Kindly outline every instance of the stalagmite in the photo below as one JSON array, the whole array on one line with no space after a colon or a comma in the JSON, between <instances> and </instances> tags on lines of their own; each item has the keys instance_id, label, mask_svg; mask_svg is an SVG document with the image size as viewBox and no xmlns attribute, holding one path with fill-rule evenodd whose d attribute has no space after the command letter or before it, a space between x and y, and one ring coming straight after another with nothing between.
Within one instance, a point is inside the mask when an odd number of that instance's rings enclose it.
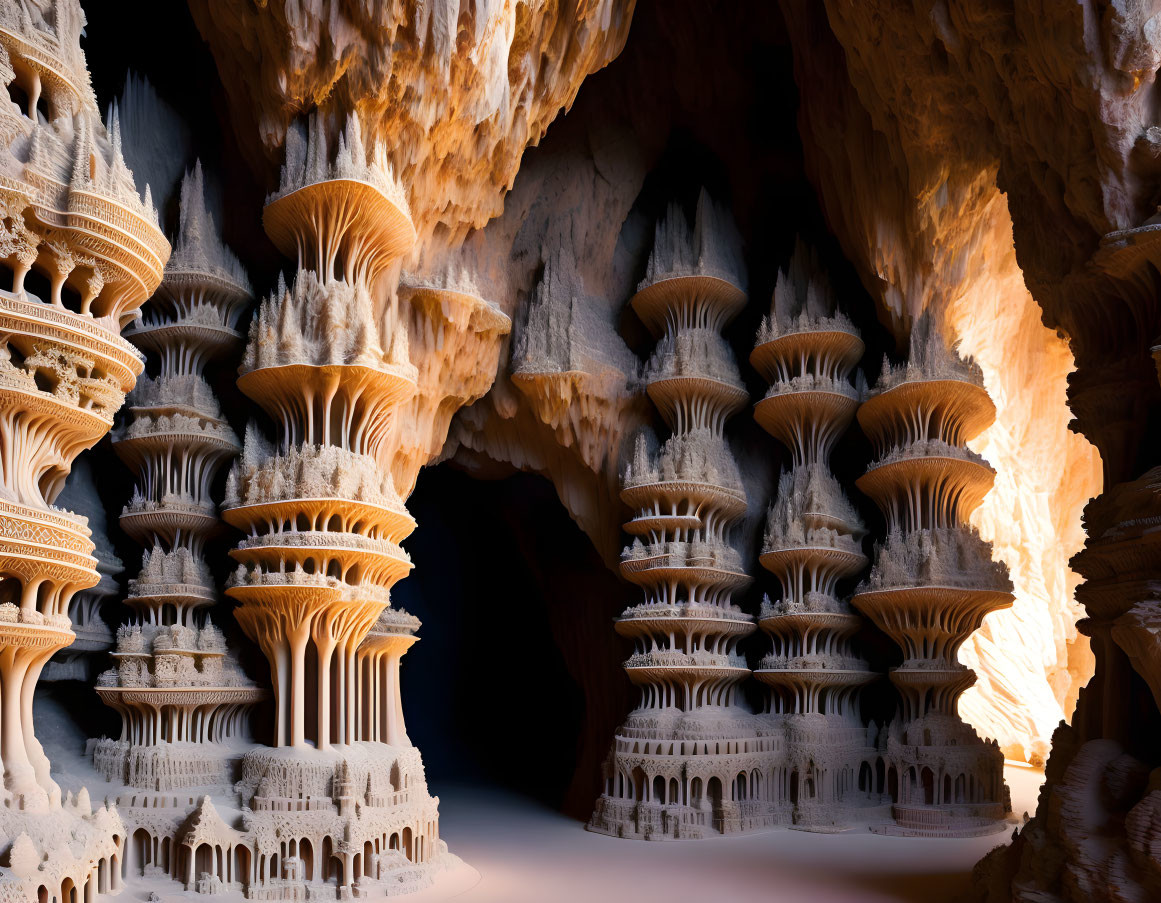
<instances>
[{"instance_id":1,"label":"stalagmite","mask_svg":"<svg viewBox=\"0 0 1161 903\"><path fill-rule=\"evenodd\" d=\"M390 587L411 570L410 558L397 544L416 527L392 481L394 417L416 391L418 371L408 358L407 324L396 300L383 300L384 277L416 240L407 203L378 140L367 151L356 116L351 117L331 154L321 116L289 138L279 188L267 201L263 224L277 247L298 260L292 285L282 284L258 309L241 369L239 388L264 407L281 431L276 444L268 445L255 428L248 429L242 460L230 476L224 517L247 534L233 553L240 563L228 593L240 603L235 617L269 660L276 705L274 748L255 748L244 757L239 791L252 810L248 894L295 898L303 886L332 881L341 897L384 881L396 889L423 887L433 870L405 867L437 861L446 847L438 838L437 800L428 794L419 752L408 742L399 701L398 662L413 640L418 620L390 607ZM269 848L276 827L281 841Z\"/></svg>"},{"instance_id":2,"label":"stalagmite","mask_svg":"<svg viewBox=\"0 0 1161 903\"><path fill-rule=\"evenodd\" d=\"M127 422L113 434L113 447L139 478L132 498L120 516L123 531L145 545L141 572L130 583L126 603L136 616L118 630L113 658L117 666L98 677L97 694L123 718L120 738L99 740L93 747L94 765L109 780L156 792L229 783L229 758L239 756L238 742L247 738L244 719L248 707L267 695L240 671L210 613L219 596L204 558L205 540L220 525L210 488L216 474L241 448L203 374L206 363L238 346L237 321L252 297L245 271L221 241L205 203L202 169L199 162L182 183L179 232L160 290L147 307L145 317L125 335L159 364L156 378L142 377L129 399ZM119 808L131 831L148 816L149 797L133 794Z\"/></svg>"},{"instance_id":3,"label":"stalagmite","mask_svg":"<svg viewBox=\"0 0 1161 903\"><path fill-rule=\"evenodd\" d=\"M636 513L625 529L636 538L622 554L622 575L643 589L644 601L626 609L616 624L619 634L634 639L635 651L625 663L626 672L641 691L641 702L618 732L604 772L605 787L588 828L617 836L651 839L686 838L751 830L771 825L770 782L762 771L771 740L760 737L738 687L751 673L737 642L754 631L753 619L731 602L731 594L751 583L736 549L729 544L730 527L747 508L738 471L724 436L725 423L747 400L732 353L719 333L746 302L744 272L731 223L703 191L692 231L681 208L673 204L658 225L646 275L631 303L635 312L660 339L643 375L648 395L674 433L658 452L649 448L644 435L638 437L633 459L624 474L622 498Z\"/></svg>"},{"instance_id":4,"label":"stalagmite","mask_svg":"<svg viewBox=\"0 0 1161 903\"><path fill-rule=\"evenodd\" d=\"M805 246L797 246L789 272L779 272L771 313L762 323L750 361L771 385L765 397L754 406L755 419L792 451L792 469L783 473L768 517L760 561L782 583L781 599L763 602L758 625L772 638L773 648L755 670L755 676L770 688L767 717L770 732L783 738L783 758L775 766L796 823L815 827L843 825L861 808L863 819L872 814L870 806L886 788L872 786L875 755L859 713L858 691L877 676L853 653L852 640L862 620L836 592L840 581L858 575L868 563L860 544L866 529L827 466L831 449L853 418L865 385L860 370L853 386L849 376L864 353L864 344L850 320L838 310L824 276L818 273Z\"/></svg>"},{"instance_id":5,"label":"stalagmite","mask_svg":"<svg viewBox=\"0 0 1161 903\"><path fill-rule=\"evenodd\" d=\"M1010 807L1002 774L1003 757L995 742L983 742L957 715L958 696L974 682L974 673L956 659L958 649L989 612L1012 604L1011 584L1003 564L992 561L991 548L966 521L991 486L995 472L965 445L994 419L995 408L983 387L979 368L947 348L928 315L922 315L912 328L908 363L896 367L885 362L878 381L858 411L858 420L881 454L856 484L882 508L889 530L869 578L859 587L851 603L903 648L903 663L889 673L903 704L888 729L887 766L889 783L897 784L893 832L955 837L1004 829L1001 819Z\"/></svg>"},{"instance_id":6,"label":"stalagmite","mask_svg":"<svg viewBox=\"0 0 1161 903\"><path fill-rule=\"evenodd\" d=\"M33 728L33 690L48 659L75 639L68 614L72 597L99 584L93 545L85 519L54 506L74 459L109 431L115 413L143 367L137 351L118 334L158 284L170 251L151 203L142 200L121 155L120 130L114 110L105 132L79 45L84 19L76 2L58 2L47 19L36 4L10 3L0 6L0 81L7 90L0 105L0 253L13 279L0 293L0 394L0 588L0 759L4 766L0 834L14 842L0 874L0 896L9 899L74 899L82 892L88 900L118 884L124 830L117 812L105 806L92 811L87 792L63 798ZM48 294L40 298L25 286L32 269L48 278ZM6 98L21 97L23 107Z\"/></svg>"}]
</instances>

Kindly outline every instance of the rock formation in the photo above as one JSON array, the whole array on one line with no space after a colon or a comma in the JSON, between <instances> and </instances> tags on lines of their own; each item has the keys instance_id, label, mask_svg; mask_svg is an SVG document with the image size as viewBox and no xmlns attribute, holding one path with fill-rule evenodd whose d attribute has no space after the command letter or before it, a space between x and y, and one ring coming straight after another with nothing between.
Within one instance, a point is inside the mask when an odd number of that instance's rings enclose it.
<instances>
[{"instance_id":1,"label":"rock formation","mask_svg":"<svg viewBox=\"0 0 1161 903\"><path fill-rule=\"evenodd\" d=\"M509 1L464 7L454 3L407 2L397 7L354 2L290 3L281 0L261 6L194 0L190 9L213 51L243 140L260 142L259 153L276 160L293 119L302 110L316 107L340 127L347 114L356 112L370 138L389 141L392 162L401 184L407 185L418 236L417 249L458 245L469 229L482 227L500 212L526 147L537 143L560 110L569 108L583 79L619 54L627 35L635 0L554 3Z\"/></svg>"},{"instance_id":2,"label":"rock formation","mask_svg":"<svg viewBox=\"0 0 1161 903\"><path fill-rule=\"evenodd\" d=\"M0 434L5 544L0 553L0 898L71 900L116 888L122 877L176 878L190 891L294 899L418 889L445 859L436 806L403 722L399 668L420 624L388 598L411 564L398 543L416 527L404 504L423 466L448 459L486 477L521 469L544 475L603 557L646 593L616 624L638 646L626 666L644 701L617 734L592 828L626 836L687 837L793 823L822 830L894 816L886 832L935 835L988 832L1004 809L1001 756L1049 765L1040 811L976 876L989 901L1143 901L1161 896L1158 796L1161 622L1155 537L1161 509L1155 435L1160 410L1161 133L1154 121L1161 27L1151 4L996 2L729 4L696 14L696 3L399 2L190 0L192 15L216 62L234 128L200 138L225 158L248 157L246 182L272 189L264 224L275 246L298 265L258 309L239 386L259 406L228 484L225 519L244 532L233 553L240 568L215 619L261 646L271 666L274 738L245 757L236 789L217 743L243 720L219 698L234 680L204 611L222 588L203 543L216 518L208 483L239 445L197 373L236 315L204 267L175 289L188 219L154 309L131 333L161 368L138 387L115 442L142 484L121 523L148 551L128 596L135 609L101 693L125 711L126 739L96 745L98 765L119 784L118 813L58 789L31 724L38 677L84 678L111 640L98 613L126 551L114 527L108 550L63 485L75 458L105 435L143 363L119 333L158 286L169 253L145 181L163 198L184 164L122 147L121 125L177 133L136 80L102 125L80 45L84 21L76 0L13 0L0 18L0 254L14 278L0 290ZM788 448L793 465L776 485L755 425L724 422L750 395L733 362L759 312L744 303L742 267L714 268L724 230L665 216L646 263L659 202L701 181L734 198L730 214L748 236L819 232L835 275L850 263L884 329L852 303L846 324L816 288L776 302L753 359L770 386L755 418ZM910 345L910 361L886 368L858 415L878 454L859 482L889 524L851 610L839 594L862 564L860 518L829 471L848 467L829 453L856 403L854 321L868 346ZM760 612L758 677L771 711L752 716L739 701L748 666L738 650L754 619L736 607L755 545L783 592ZM877 637L854 610L889 634L902 661L889 675L904 704L886 730L864 727L856 707ZM236 200L228 220L255 278L276 282L255 210ZM761 195L756 174L804 166L815 192ZM780 130L776 106L798 111L792 161L758 149ZM629 45L633 17L655 30L619 73L596 74ZM644 327L619 311L645 270L633 307L658 344L639 388ZM752 278L788 247L753 241ZM753 87L782 63L785 99ZM660 449L650 436L651 404L672 433ZM636 544L617 563L626 504ZM800 219L778 209L790 197L811 209ZM823 335L835 340L815 356L795 357ZM197 738L198 754L157 764Z\"/></svg>"},{"instance_id":3,"label":"rock formation","mask_svg":"<svg viewBox=\"0 0 1161 903\"><path fill-rule=\"evenodd\" d=\"M634 311L660 339L643 373L646 391L673 433L659 449L651 449L645 435L640 435L623 479L622 498L636 513L625 529L636 538L622 553L622 576L643 589L643 601L626 609L617 622L618 633L634 640L635 651L624 664L629 677L641 690L641 702L618 732L604 774L605 786L588 829L621 837L684 838L751 830L771 824L770 782L763 769L770 740L759 737L738 687L751 672L736 644L754 630L753 619L731 602L731 595L751 583L738 552L729 542L730 527L747 508L738 470L724 435L725 423L748 399L731 352L719 333L746 302L744 270L732 223L703 191L692 230L680 206L672 205L658 224L645 278L631 302ZM560 330L549 329L549 352Z\"/></svg>"},{"instance_id":4,"label":"rock formation","mask_svg":"<svg viewBox=\"0 0 1161 903\"><path fill-rule=\"evenodd\" d=\"M912 326L909 361L901 366L883 365L882 373L858 411L859 424L874 442L880 455L856 484L883 510L889 534L877 550L873 571L854 596L851 603L902 648L904 661L889 674L902 699L899 713L888 727L888 783L898 782L894 815L898 832L951 836L1003 829L996 822L1010 809L1002 774L1003 756L994 742L984 742L958 717L958 697L974 680L974 673L956 659L959 648L989 612L1012 603L1011 584L1003 564L992 560L991 548L966 521L971 511L979 505L994 479L994 471L965 445L994 418L994 406L983 387L979 367L948 349L926 313Z\"/></svg>"},{"instance_id":5,"label":"rock formation","mask_svg":"<svg viewBox=\"0 0 1161 903\"><path fill-rule=\"evenodd\" d=\"M331 153L322 117L312 117L305 133L292 131L278 189L267 201L263 224L278 248L297 258L297 272L289 287L282 281L256 312L238 386L268 412L282 435L269 445L254 426L248 429L241 464L230 474L224 517L246 534L233 553L240 563L228 593L240 603L235 618L270 661L276 711L273 747L252 749L243 759L240 793L253 812L248 827L249 872L231 877L220 864L211 874L223 882L240 880L249 895L293 895L333 878L339 896L381 885L419 887L431 879L431 870L416 867L437 861L447 848L438 838L437 800L428 794L418 750L406 739L399 697L398 664L420 623L390 605L389 588L412 568L398 542L416 527L394 485L390 468L397 446L392 421L417 390L418 371L408 358L407 321L397 299L383 298L384 277L416 240L407 203L379 140L366 148L357 117L352 114ZM198 871L190 865L188 887Z\"/></svg>"},{"instance_id":6,"label":"rock formation","mask_svg":"<svg viewBox=\"0 0 1161 903\"><path fill-rule=\"evenodd\" d=\"M145 545L142 567L125 600L136 616L117 631L114 667L97 678L97 695L122 715L120 738L102 740L93 747L94 764L107 780L153 791L222 785L230 780L228 761L247 734L244 717L249 706L267 695L242 674L210 614L219 594L204 558L205 540L220 525L210 489L216 474L241 448L203 374L207 363L238 345L237 323L252 294L243 267L221 242L206 206L200 162L182 182L179 233L159 291L151 300L142 319L125 335L158 364L157 376L141 378L128 400L127 422L113 434L113 448L137 474L137 485L120 518L123 532ZM137 807L148 808L149 797L136 795L119 806L132 833L138 822Z\"/></svg>"},{"instance_id":7,"label":"rock formation","mask_svg":"<svg viewBox=\"0 0 1161 903\"><path fill-rule=\"evenodd\" d=\"M85 519L54 506L74 459L109 431L115 414L143 368L140 356L118 333L159 283L169 250L147 190L143 200L122 157L116 111L102 124L79 44L84 19L76 3L27 3L0 6L0 79L9 95L0 104L0 252L13 279L0 293L3 342L0 417L0 437L7 452L0 459L0 579L5 595L0 607L0 759L4 765L0 832L6 847L5 867L0 868L0 894L7 899L74 899L119 887L124 828L116 811L106 806L94 810L87 792L62 794L34 732L32 698L35 685L50 656L74 641L69 612L73 596L100 583L93 543ZM47 292L35 294L28 274L34 270L46 278Z\"/></svg>"},{"instance_id":8,"label":"rock formation","mask_svg":"<svg viewBox=\"0 0 1161 903\"><path fill-rule=\"evenodd\" d=\"M867 530L827 466L834 444L853 419L866 386L860 370L854 385L849 377L866 349L855 326L836 306L830 288L806 247L798 245L788 272L779 272L771 312L762 322L750 361L771 386L754 408L755 419L791 451L792 469L783 472L767 521L760 562L779 579L782 591L778 601L763 600L758 624L772 639L772 650L755 668L755 677L770 688L766 718L769 732L782 738L780 798L792 805L794 822L817 828L846 824L856 805L870 816L869 804L888 788L873 785L872 771L876 758L860 714L858 692L876 676L852 649L852 639L863 621L838 594L839 582L858 575L868 564L860 543Z\"/></svg>"}]
</instances>

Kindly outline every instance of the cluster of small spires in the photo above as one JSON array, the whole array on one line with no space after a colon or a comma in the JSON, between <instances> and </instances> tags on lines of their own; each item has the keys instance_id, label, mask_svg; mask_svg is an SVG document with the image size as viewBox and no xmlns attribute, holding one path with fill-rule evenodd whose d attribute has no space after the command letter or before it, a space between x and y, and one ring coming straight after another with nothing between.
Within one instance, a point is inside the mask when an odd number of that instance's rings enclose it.
<instances>
[{"instance_id":1,"label":"cluster of small spires","mask_svg":"<svg viewBox=\"0 0 1161 903\"><path fill-rule=\"evenodd\" d=\"M415 367L410 363L406 323L401 320L393 323L387 343L382 342L370 292L365 285L337 280L322 282L314 271L300 270L289 287L280 273L276 290L262 302L250 326L249 336L240 371L247 372L263 368L300 364L314 366L341 365L401 370L415 378Z\"/></svg>"},{"instance_id":2,"label":"cluster of small spires","mask_svg":"<svg viewBox=\"0 0 1161 903\"><path fill-rule=\"evenodd\" d=\"M216 396L203 378L194 374L167 374L155 378L143 373L126 401L130 407L150 407L179 406L189 408L214 419L221 419L220 405Z\"/></svg>"},{"instance_id":3,"label":"cluster of small spires","mask_svg":"<svg viewBox=\"0 0 1161 903\"><path fill-rule=\"evenodd\" d=\"M252 423L246 430L242 455L227 476L223 505L228 508L284 500L290 498L317 498L328 497L349 498L400 510L402 503L390 474L379 467L373 459L336 446L294 446L278 455Z\"/></svg>"},{"instance_id":4,"label":"cluster of small spires","mask_svg":"<svg viewBox=\"0 0 1161 903\"><path fill-rule=\"evenodd\" d=\"M175 625L124 625L118 629L114 656L119 659L117 667L104 672L96 679L99 687L143 688L252 687L252 683L227 654L225 636L208 620L203 628Z\"/></svg>"},{"instance_id":5,"label":"cluster of small spires","mask_svg":"<svg viewBox=\"0 0 1161 903\"><path fill-rule=\"evenodd\" d=\"M703 189L700 194L692 227L678 202L671 203L655 226L654 241L640 289L668 279L689 276L707 276L721 279L745 291L747 284L747 271L742 251L741 241L728 208L718 203Z\"/></svg>"},{"instance_id":6,"label":"cluster of small spires","mask_svg":"<svg viewBox=\"0 0 1161 903\"><path fill-rule=\"evenodd\" d=\"M622 561L634 561L646 559L655 559L658 567L709 567L736 572L742 570L743 566L741 555L730 543L713 537L705 538L695 536L691 541L672 540L654 543L645 543L638 537L622 551Z\"/></svg>"},{"instance_id":7,"label":"cluster of small spires","mask_svg":"<svg viewBox=\"0 0 1161 903\"><path fill-rule=\"evenodd\" d=\"M955 347L949 346L938 331L932 314L926 310L913 322L909 342L909 353L906 363L892 364L885 355L879 378L869 394L879 394L904 383L939 380L956 380L978 386L983 386L983 374L978 364L969 357L960 356Z\"/></svg>"},{"instance_id":8,"label":"cluster of small spires","mask_svg":"<svg viewBox=\"0 0 1161 903\"><path fill-rule=\"evenodd\" d=\"M744 655L729 653L718 653L699 650L690 653L671 650L652 650L654 651L633 653L624 663L624 667L629 668L639 667L696 666L725 667L749 669Z\"/></svg>"},{"instance_id":9,"label":"cluster of small spires","mask_svg":"<svg viewBox=\"0 0 1161 903\"><path fill-rule=\"evenodd\" d=\"M905 459L943 457L975 463L994 471L990 464L978 453L963 445L955 445L939 438L930 438L917 440L905 445L894 445L885 453L869 465L868 470L872 470Z\"/></svg>"},{"instance_id":10,"label":"cluster of small spires","mask_svg":"<svg viewBox=\"0 0 1161 903\"><path fill-rule=\"evenodd\" d=\"M854 552L861 552L860 538L865 532L861 520L837 481L823 465L814 463L781 473L777 491L768 513L762 551L804 547L840 548ZM844 533L816 522L820 518L843 525Z\"/></svg>"},{"instance_id":11,"label":"cluster of small spires","mask_svg":"<svg viewBox=\"0 0 1161 903\"><path fill-rule=\"evenodd\" d=\"M621 483L626 487L634 487L662 482L680 481L723 487L740 493L742 489L741 474L725 440L711 430L701 429L672 435L655 454L651 454L647 436L640 432L635 441L633 458L627 463Z\"/></svg>"},{"instance_id":12,"label":"cluster of small spires","mask_svg":"<svg viewBox=\"0 0 1161 903\"><path fill-rule=\"evenodd\" d=\"M784 335L812 332L844 332L857 337L858 331L847 315L837 308L836 300L827 275L819 265L815 250L798 239L787 270L779 270L772 299L770 313L762 319L756 337L756 345L762 345Z\"/></svg>"},{"instance_id":13,"label":"cluster of small spires","mask_svg":"<svg viewBox=\"0 0 1161 903\"><path fill-rule=\"evenodd\" d=\"M191 416L183 413L162 414L154 418L148 417L135 418L115 433L114 441L119 441L157 435L185 434L216 439L232 444L236 443L236 438L226 422L202 416ZM165 402L156 397L145 404L164 404Z\"/></svg>"},{"instance_id":14,"label":"cluster of small spires","mask_svg":"<svg viewBox=\"0 0 1161 903\"><path fill-rule=\"evenodd\" d=\"M788 614L811 613L852 614L853 611L849 603L824 592L814 591L807 591L800 597L792 598L782 597L773 601L765 594L760 606L759 616L762 620Z\"/></svg>"},{"instance_id":15,"label":"cluster of small spires","mask_svg":"<svg viewBox=\"0 0 1161 903\"><path fill-rule=\"evenodd\" d=\"M634 383L641 365L603 314L604 302L588 296L571 247L563 246L544 262L543 273L528 303L526 321L516 335L511 359L512 371L516 376L577 371L596 372L610 367Z\"/></svg>"},{"instance_id":16,"label":"cluster of small spires","mask_svg":"<svg viewBox=\"0 0 1161 903\"><path fill-rule=\"evenodd\" d=\"M179 222L178 234L173 243L173 251L166 267L167 278L179 277L186 272L213 276L238 287L240 294L248 297L251 293L249 280L243 265L222 240L219 230L206 204L203 172L200 159L182 181L180 193ZM221 320L215 309L206 305L206 323L217 325ZM183 316L183 322L198 322L196 312ZM237 315L239 308L235 307L232 312Z\"/></svg>"},{"instance_id":17,"label":"cluster of small spires","mask_svg":"<svg viewBox=\"0 0 1161 903\"><path fill-rule=\"evenodd\" d=\"M644 369L644 378L646 382L675 377L698 377L712 379L741 388L742 383L733 354L727 342L715 329L688 329L674 334L669 332L659 340L652 355Z\"/></svg>"},{"instance_id":18,"label":"cluster of small spires","mask_svg":"<svg viewBox=\"0 0 1161 903\"><path fill-rule=\"evenodd\" d=\"M150 186L146 185L143 194L139 194L131 171L124 160L118 111L115 101L109 107L106 116L108 140L95 131L87 119L82 117L67 121L57 120L51 123L32 121L24 151L25 162L30 169L68 187L71 191L101 195L132 211L160 230L160 222ZM13 150L20 153L18 144Z\"/></svg>"},{"instance_id":19,"label":"cluster of small spires","mask_svg":"<svg viewBox=\"0 0 1161 903\"><path fill-rule=\"evenodd\" d=\"M369 152L366 147L358 114L350 113L338 140L333 157L330 153L323 114L317 112L309 117L305 127L302 122L295 122L287 131L284 148L285 156L280 172L279 189L266 199L267 204L307 186L334 180L351 180L371 184L410 218L410 209L402 186L395 176L383 138L376 138Z\"/></svg>"},{"instance_id":20,"label":"cluster of small spires","mask_svg":"<svg viewBox=\"0 0 1161 903\"><path fill-rule=\"evenodd\" d=\"M129 597L158 595L157 589L186 585L214 588L214 581L208 565L186 547L179 546L168 551L158 546L143 551L142 566L137 577L128 581Z\"/></svg>"},{"instance_id":21,"label":"cluster of small spires","mask_svg":"<svg viewBox=\"0 0 1161 903\"><path fill-rule=\"evenodd\" d=\"M79 89L82 102L89 108L96 109L96 100L80 41L86 21L79 4L52 3L52 15L45 17L41 4L20 2L0 3L0 26L18 35L64 65L68 70L73 85ZM0 46L0 74L6 66L10 72L11 65L6 52Z\"/></svg>"},{"instance_id":22,"label":"cluster of small spires","mask_svg":"<svg viewBox=\"0 0 1161 903\"><path fill-rule=\"evenodd\" d=\"M227 587L248 586L252 587L265 586L318 586L339 590L338 600L345 602L377 602L387 606L390 602L390 590L373 583L352 585L332 576L317 572L306 572L298 561L291 566L280 563L280 570L264 570L256 566L239 564L228 580ZM400 548L401 559L410 562L410 557Z\"/></svg>"},{"instance_id":23,"label":"cluster of small spires","mask_svg":"<svg viewBox=\"0 0 1161 903\"><path fill-rule=\"evenodd\" d=\"M867 580L859 588L859 592L922 586L942 586L992 590L1006 592L1013 589L1006 566L992 559L992 544L982 539L975 527L960 525L948 528L920 529L905 533L898 530L891 531L882 544L876 544L876 562Z\"/></svg>"}]
</instances>

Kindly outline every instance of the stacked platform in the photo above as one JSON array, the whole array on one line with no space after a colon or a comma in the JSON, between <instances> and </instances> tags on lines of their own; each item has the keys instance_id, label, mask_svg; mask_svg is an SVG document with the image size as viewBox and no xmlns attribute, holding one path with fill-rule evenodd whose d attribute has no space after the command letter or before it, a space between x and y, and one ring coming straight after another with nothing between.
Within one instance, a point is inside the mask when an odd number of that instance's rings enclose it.
<instances>
[{"instance_id":1,"label":"stacked platform","mask_svg":"<svg viewBox=\"0 0 1161 903\"><path fill-rule=\"evenodd\" d=\"M853 651L852 641L863 621L838 594L840 582L858 575L869 563L860 546L866 529L827 466L830 452L855 415L863 387L861 371L853 385L850 378L865 349L857 330L845 315L836 311L831 290L804 245L797 246L789 271L779 273L771 313L762 323L750 361L771 386L765 397L755 405L755 419L791 451L792 469L782 474L769 516L759 563L777 576L783 592L777 601L764 600L758 625L772 638L772 650L755 669L755 677L770 689L765 719L767 730L784 736L784 757L775 767L779 786L795 825L831 831L867 814L875 800L869 781L862 780L875 756L858 709L859 690L876 677Z\"/></svg>"},{"instance_id":2,"label":"stacked platform","mask_svg":"<svg viewBox=\"0 0 1161 903\"><path fill-rule=\"evenodd\" d=\"M954 836L1003 829L1008 800L1002 775L1003 759L997 744L982 741L957 715L957 698L975 681L975 674L956 659L959 647L990 612L1010 605L1014 599L1005 566L992 560L991 547L967 521L992 485L995 472L965 444L993 422L996 410L982 384L979 368L946 347L926 314L912 328L909 363L894 368L886 363L877 384L857 414L861 425L881 454L856 484L882 508L889 530L870 575L851 602L902 648L903 662L889 674L903 701L899 713L890 726L886 759L891 782L898 785L893 832Z\"/></svg>"},{"instance_id":3,"label":"stacked platform","mask_svg":"<svg viewBox=\"0 0 1161 903\"><path fill-rule=\"evenodd\" d=\"M617 734L606 768L606 786L588 828L605 833L651 839L699 837L711 832L732 833L768 826L773 815L765 800L761 769L770 742L759 737L754 719L740 697L739 686L752 673L736 645L755 629L753 619L730 601L733 594L752 583L729 539L730 528L747 509L741 479L724 436L725 421L743 407L748 397L721 330L746 303L738 256L728 240L733 228L702 194L693 231L675 205L659 225L646 279L631 302L635 312L660 339L645 371L646 392L673 433L657 453L651 451L644 436L638 437L634 458L624 476L622 498L636 513L625 529L636 538L622 554L621 575L642 588L644 601L625 610L615 625L618 633L633 640L636 650L624 664L631 681L641 689L641 701Z\"/></svg>"},{"instance_id":4,"label":"stacked platform","mask_svg":"<svg viewBox=\"0 0 1161 903\"><path fill-rule=\"evenodd\" d=\"M220 526L210 489L216 474L241 448L204 376L205 365L241 343L235 325L252 296L241 264L222 243L206 206L200 162L182 181L179 234L161 286L141 321L125 333L157 366L156 378L142 377L129 399L127 423L113 434L113 448L138 477L135 492L120 516L123 531L145 546L141 573L130 581L126 603L134 612L133 621L119 629L113 656L116 667L97 678L97 694L123 717L120 739L101 739L93 745L94 765L108 780L158 792L230 782L229 759L239 756L246 708L267 694L248 681L227 651L224 637L209 621L208 611L218 600L213 578L203 559L205 542Z\"/></svg>"}]
</instances>

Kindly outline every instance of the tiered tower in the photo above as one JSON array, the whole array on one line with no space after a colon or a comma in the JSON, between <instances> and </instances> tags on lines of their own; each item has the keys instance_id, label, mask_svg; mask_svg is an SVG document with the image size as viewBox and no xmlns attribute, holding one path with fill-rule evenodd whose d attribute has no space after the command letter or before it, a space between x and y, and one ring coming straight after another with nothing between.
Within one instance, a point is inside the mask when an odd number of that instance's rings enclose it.
<instances>
[{"instance_id":1,"label":"tiered tower","mask_svg":"<svg viewBox=\"0 0 1161 903\"><path fill-rule=\"evenodd\" d=\"M893 367L885 360L878 382L858 412L859 422L881 455L856 484L882 508L889 529L870 576L853 598L852 603L903 649L903 663L889 674L901 697L901 708L889 731L887 755L888 787L897 787L894 831L944 836L983 833L1003 828L1000 820L1008 808L999 746L984 742L958 717L957 700L976 675L957 660L958 649L988 612L1011 605L1013 597L1005 565L992 561L991 548L966 521L994 483L994 470L965 444L992 423L996 410L984 387L980 368L948 349L926 313L915 322L910 339L909 363Z\"/></svg>"},{"instance_id":2,"label":"tiered tower","mask_svg":"<svg viewBox=\"0 0 1161 903\"><path fill-rule=\"evenodd\" d=\"M644 374L648 394L673 432L658 454L651 454L642 435L624 477L622 498L637 514L625 527L636 539L622 554L622 575L643 589L644 601L625 610L615 629L635 642L635 650L624 667L641 692L641 702L618 732L606 768L606 785L588 828L615 835L658 839L744 831L770 823L760 784L768 750L737 691L750 672L737 641L755 630L753 619L730 601L733 593L751 584L740 555L728 542L729 530L747 508L739 472L724 437L724 423L749 400L731 351L720 331L746 303L742 266L731 223L702 192L692 232L681 208L673 204L657 229L646 277L631 302L634 310L660 340Z\"/></svg>"},{"instance_id":3,"label":"tiered tower","mask_svg":"<svg viewBox=\"0 0 1161 903\"><path fill-rule=\"evenodd\" d=\"M802 244L797 247L788 272L779 272L770 315L761 324L750 362L771 385L764 398L755 405L755 419L791 451L792 469L783 473L768 517L760 563L782 583L781 599L763 601L758 625L772 638L773 648L754 673L768 688L767 729L784 735L784 757L775 767L780 799L792 805L794 823L820 827L843 824L859 789L865 804L871 790L868 776L874 757L858 707L859 690L875 676L853 652L852 639L863 621L838 594L839 583L858 574L868 563L859 542L866 531L827 463L834 444L854 418L864 386L860 371L855 385L849 380L865 348L851 320L836 310L831 288Z\"/></svg>"},{"instance_id":4,"label":"tiered tower","mask_svg":"<svg viewBox=\"0 0 1161 903\"><path fill-rule=\"evenodd\" d=\"M243 762L242 801L252 808L256 842L249 888L332 882L341 896L377 883L423 883L428 872L413 867L438 855L437 801L428 795L419 752L405 739L395 669L419 622L402 612L388 612L390 587L411 570L410 558L397 544L416 527L391 481L392 435L399 406L416 392L417 369L409 362L406 325L386 277L417 240L401 186L395 181L381 141L367 153L356 117L349 118L332 161L322 118L315 116L306 135L296 128L288 136L279 189L267 202L263 222L272 240L285 254L297 256L298 272L291 286L281 283L253 321L238 386L265 409L278 425L278 443L268 446L257 429L248 429L242 461L228 479L226 519L247 534L232 554L241 563L228 593L240 602L236 619L269 659L276 700L274 747L252 750ZM282 849L263 847L277 826ZM380 690L378 699L368 699L363 688Z\"/></svg>"},{"instance_id":5,"label":"tiered tower","mask_svg":"<svg viewBox=\"0 0 1161 903\"><path fill-rule=\"evenodd\" d=\"M102 438L143 366L137 352L118 332L159 284L169 249L148 194L143 201L123 160L115 111L104 130L78 41L85 21L75 0L59 0L47 11L37 3L0 3L0 259L13 278L0 292L0 557L0 758L3 768L0 813L0 898L71 900L115 888L124 830L116 813L106 807L93 812L86 791L63 798L33 728L33 690L49 657L75 639L67 612L74 595L99 583L93 544L84 519L54 506L75 457Z\"/></svg>"},{"instance_id":6,"label":"tiered tower","mask_svg":"<svg viewBox=\"0 0 1161 903\"><path fill-rule=\"evenodd\" d=\"M230 783L227 763L243 730L246 709L266 694L244 677L207 614L218 594L203 555L205 540L220 526L210 490L216 474L241 448L203 374L207 363L240 345L237 321L252 296L243 267L221 241L205 203L201 163L181 183L179 234L161 286L139 322L124 334L157 363L157 378L142 377L130 397L127 422L113 434L113 448L137 474L136 490L121 515L122 529L145 547L141 573L130 582L126 604L135 611L134 620L118 629L113 668L98 678L97 694L123 717L119 740L103 739L94 744L94 765L108 780L156 791Z\"/></svg>"}]
</instances>

